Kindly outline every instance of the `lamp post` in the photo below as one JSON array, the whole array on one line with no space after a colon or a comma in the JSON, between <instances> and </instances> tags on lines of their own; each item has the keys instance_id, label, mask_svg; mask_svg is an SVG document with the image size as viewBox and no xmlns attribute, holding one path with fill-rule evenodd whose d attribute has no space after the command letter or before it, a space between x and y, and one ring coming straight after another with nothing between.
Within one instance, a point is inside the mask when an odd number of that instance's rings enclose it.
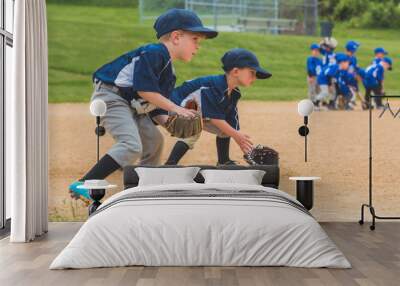
<instances>
[{"instance_id":1,"label":"lamp post","mask_svg":"<svg viewBox=\"0 0 400 286\"><path fill-rule=\"evenodd\" d=\"M308 116L313 112L314 106L313 102L312 101L308 99L303 99L305 100L301 100L298 104L298 113L302 116L304 117L304 125L300 127L298 131L300 135L304 137L305 139L305 162L307 162L307 136L309 133L309 128L307 127L308 123Z\"/></svg>"},{"instance_id":2,"label":"lamp post","mask_svg":"<svg viewBox=\"0 0 400 286\"><path fill-rule=\"evenodd\" d=\"M93 100L90 106L90 111L92 115L96 117L96 122L97 128L96 126L95 132L97 136L97 162L99 162L99 137L104 135L105 133L105 128L102 126L100 126L100 117L105 115L107 108L106 104L103 100L99 99Z\"/></svg>"}]
</instances>

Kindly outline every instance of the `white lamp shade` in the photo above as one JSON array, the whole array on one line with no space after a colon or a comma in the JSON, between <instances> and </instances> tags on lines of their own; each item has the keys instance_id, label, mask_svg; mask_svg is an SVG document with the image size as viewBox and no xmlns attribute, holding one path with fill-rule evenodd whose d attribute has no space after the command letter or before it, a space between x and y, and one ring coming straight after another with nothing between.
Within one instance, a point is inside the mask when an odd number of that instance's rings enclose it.
<instances>
[{"instance_id":1,"label":"white lamp shade","mask_svg":"<svg viewBox=\"0 0 400 286\"><path fill-rule=\"evenodd\" d=\"M314 105L312 101L308 99L303 99L305 100L301 100L298 104L298 113L302 116L308 116L312 113L314 109Z\"/></svg>"},{"instance_id":2,"label":"white lamp shade","mask_svg":"<svg viewBox=\"0 0 400 286\"><path fill-rule=\"evenodd\" d=\"M94 116L104 116L106 112L107 108L106 104L104 101L100 99L95 99L97 100L93 100L90 105L90 113Z\"/></svg>"}]
</instances>

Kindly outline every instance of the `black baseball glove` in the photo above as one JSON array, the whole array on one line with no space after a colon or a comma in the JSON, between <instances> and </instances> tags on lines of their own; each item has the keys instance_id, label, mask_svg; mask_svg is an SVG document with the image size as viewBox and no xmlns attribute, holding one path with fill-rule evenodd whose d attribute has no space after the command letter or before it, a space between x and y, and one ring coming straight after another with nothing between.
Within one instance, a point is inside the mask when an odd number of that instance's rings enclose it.
<instances>
[{"instance_id":1,"label":"black baseball glove","mask_svg":"<svg viewBox=\"0 0 400 286\"><path fill-rule=\"evenodd\" d=\"M279 163L279 156L278 152L268 147L260 145L258 145L252 149L249 153L244 155L244 158L246 162L250 165L278 165Z\"/></svg>"}]
</instances>

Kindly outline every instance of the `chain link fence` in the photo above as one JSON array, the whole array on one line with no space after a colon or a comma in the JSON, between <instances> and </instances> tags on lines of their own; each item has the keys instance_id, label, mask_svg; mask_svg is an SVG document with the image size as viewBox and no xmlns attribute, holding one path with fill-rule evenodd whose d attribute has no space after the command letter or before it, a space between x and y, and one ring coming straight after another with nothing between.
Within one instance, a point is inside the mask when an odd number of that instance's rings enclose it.
<instances>
[{"instance_id":1,"label":"chain link fence","mask_svg":"<svg viewBox=\"0 0 400 286\"><path fill-rule=\"evenodd\" d=\"M168 9L173 8L183 8L192 10L196 12L202 20L205 25L220 31L253 32L279 34L298 34L315 35L317 31L318 13L318 0L163 0L140 0L139 4L140 18L142 22L147 21L154 21L157 16Z\"/></svg>"}]
</instances>

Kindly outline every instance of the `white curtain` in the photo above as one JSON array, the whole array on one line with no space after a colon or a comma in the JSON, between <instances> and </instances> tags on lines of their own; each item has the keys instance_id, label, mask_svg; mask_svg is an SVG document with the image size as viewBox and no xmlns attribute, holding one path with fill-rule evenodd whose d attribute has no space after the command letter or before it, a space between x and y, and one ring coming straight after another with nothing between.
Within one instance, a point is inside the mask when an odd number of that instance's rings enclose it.
<instances>
[{"instance_id":1,"label":"white curtain","mask_svg":"<svg viewBox=\"0 0 400 286\"><path fill-rule=\"evenodd\" d=\"M47 131L48 79L47 25L45 0L16 0L15 5L14 32L14 43L13 54L14 58L13 81L13 91L10 97L6 99L6 185L11 191L11 231L10 242L28 242L48 231L47 195L48 191L48 135Z\"/></svg>"}]
</instances>

